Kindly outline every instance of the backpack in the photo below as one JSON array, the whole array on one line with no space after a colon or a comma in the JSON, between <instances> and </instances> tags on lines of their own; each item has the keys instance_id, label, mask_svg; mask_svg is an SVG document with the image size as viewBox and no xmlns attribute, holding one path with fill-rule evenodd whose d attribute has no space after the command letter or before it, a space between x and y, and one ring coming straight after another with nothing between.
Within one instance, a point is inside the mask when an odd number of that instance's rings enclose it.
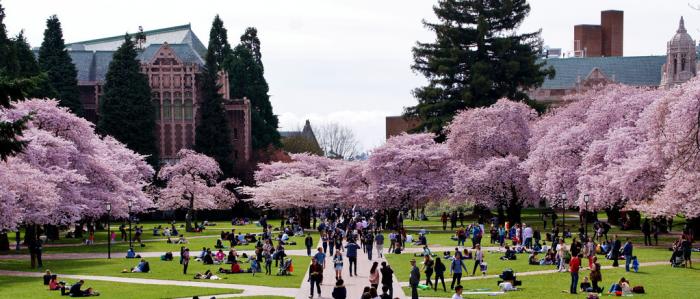
<instances>
[{"instance_id":1,"label":"backpack","mask_svg":"<svg viewBox=\"0 0 700 299\"><path fill-rule=\"evenodd\" d=\"M645 293L644 287L642 286L635 286L634 288L633 286L632 293L643 294Z\"/></svg>"}]
</instances>

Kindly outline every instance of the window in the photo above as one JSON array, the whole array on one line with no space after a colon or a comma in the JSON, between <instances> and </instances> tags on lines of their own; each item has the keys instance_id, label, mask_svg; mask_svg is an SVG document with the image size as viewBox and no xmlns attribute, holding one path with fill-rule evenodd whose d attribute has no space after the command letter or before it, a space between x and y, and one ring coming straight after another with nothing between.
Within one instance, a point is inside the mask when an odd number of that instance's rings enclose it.
<instances>
[{"instance_id":1,"label":"window","mask_svg":"<svg viewBox=\"0 0 700 299\"><path fill-rule=\"evenodd\" d=\"M158 75L152 75L151 78L151 87L159 87L160 83L160 79Z\"/></svg>"},{"instance_id":2,"label":"window","mask_svg":"<svg viewBox=\"0 0 700 299\"><path fill-rule=\"evenodd\" d=\"M192 120L193 118L193 103L191 99L186 99L184 102L184 119L187 120Z\"/></svg>"},{"instance_id":3,"label":"window","mask_svg":"<svg viewBox=\"0 0 700 299\"><path fill-rule=\"evenodd\" d=\"M164 92L163 95L163 106L162 113L164 122L165 121L169 121L171 120L172 112L171 108L172 104L171 99L171 94L168 92Z\"/></svg>"},{"instance_id":4,"label":"window","mask_svg":"<svg viewBox=\"0 0 700 299\"><path fill-rule=\"evenodd\" d=\"M171 81L171 77L170 75L167 75L163 76L163 86L166 87L170 87Z\"/></svg>"},{"instance_id":5,"label":"window","mask_svg":"<svg viewBox=\"0 0 700 299\"><path fill-rule=\"evenodd\" d=\"M173 78L174 82L172 83L174 83L174 87L180 87L181 85L181 76L179 75L175 75Z\"/></svg>"},{"instance_id":6,"label":"window","mask_svg":"<svg viewBox=\"0 0 700 299\"><path fill-rule=\"evenodd\" d=\"M681 71L685 71L686 62L686 58L684 53L681 57Z\"/></svg>"},{"instance_id":7,"label":"window","mask_svg":"<svg viewBox=\"0 0 700 299\"><path fill-rule=\"evenodd\" d=\"M173 118L176 120L182 120L183 111L182 106L182 100L180 96L179 98L179 93L175 93L174 103L173 108Z\"/></svg>"},{"instance_id":8,"label":"window","mask_svg":"<svg viewBox=\"0 0 700 299\"><path fill-rule=\"evenodd\" d=\"M153 92L152 95L152 100L155 112L156 121L160 121L161 114L160 95L158 92Z\"/></svg>"}]
</instances>

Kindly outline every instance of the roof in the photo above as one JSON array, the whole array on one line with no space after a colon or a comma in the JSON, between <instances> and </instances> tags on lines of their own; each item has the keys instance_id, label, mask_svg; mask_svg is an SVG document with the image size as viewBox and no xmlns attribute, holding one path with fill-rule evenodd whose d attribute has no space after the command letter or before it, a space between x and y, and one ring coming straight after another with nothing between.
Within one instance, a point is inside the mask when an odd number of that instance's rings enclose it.
<instances>
[{"instance_id":1,"label":"roof","mask_svg":"<svg viewBox=\"0 0 700 299\"><path fill-rule=\"evenodd\" d=\"M187 64L195 63L201 66L205 64L205 62L201 56L188 44L168 44L168 45L179 59L184 63ZM162 44L152 44L147 47L138 55L137 59L144 61L151 61L159 49L164 45Z\"/></svg>"},{"instance_id":2,"label":"roof","mask_svg":"<svg viewBox=\"0 0 700 299\"><path fill-rule=\"evenodd\" d=\"M545 66L552 66L555 70L555 77L552 79L546 78L540 89L567 89L575 87L578 79L584 80L594 68L598 68L607 76L617 82L634 86L657 86L660 84L662 75L662 67L666 60L666 56L641 56L625 57L622 56L618 57L588 57L554 58L545 60Z\"/></svg>"},{"instance_id":3,"label":"roof","mask_svg":"<svg viewBox=\"0 0 700 299\"><path fill-rule=\"evenodd\" d=\"M143 47L147 47L152 44L160 44L164 43L175 44L188 44L201 56L206 55L206 48L194 33L191 28L191 24L182 25L152 30L142 32L146 37L146 41ZM115 36L76 42L65 44L70 50L75 50L114 51L124 42L124 35L117 35Z\"/></svg>"}]
</instances>

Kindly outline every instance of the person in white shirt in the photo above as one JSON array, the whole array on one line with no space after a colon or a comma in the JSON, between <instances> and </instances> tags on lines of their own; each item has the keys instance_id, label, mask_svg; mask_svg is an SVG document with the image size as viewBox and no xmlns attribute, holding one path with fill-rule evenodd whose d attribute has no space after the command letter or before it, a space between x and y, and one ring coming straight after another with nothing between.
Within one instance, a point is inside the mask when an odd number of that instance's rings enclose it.
<instances>
[{"instance_id":1,"label":"person in white shirt","mask_svg":"<svg viewBox=\"0 0 700 299\"><path fill-rule=\"evenodd\" d=\"M461 285L457 285L455 288L455 294L450 298L453 299L463 299L462 295L461 297L463 291L463 287Z\"/></svg>"},{"instance_id":2,"label":"person in white shirt","mask_svg":"<svg viewBox=\"0 0 700 299\"><path fill-rule=\"evenodd\" d=\"M534 233L532 228L524 224L522 225L526 227L523 230L523 232L524 246L529 249L533 245L532 240Z\"/></svg>"}]
</instances>

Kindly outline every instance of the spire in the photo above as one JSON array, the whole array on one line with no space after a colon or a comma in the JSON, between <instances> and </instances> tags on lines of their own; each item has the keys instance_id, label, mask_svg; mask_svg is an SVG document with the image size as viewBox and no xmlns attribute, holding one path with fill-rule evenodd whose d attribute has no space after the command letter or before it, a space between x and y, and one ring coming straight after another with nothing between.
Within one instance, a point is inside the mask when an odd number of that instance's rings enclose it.
<instances>
[{"instance_id":1,"label":"spire","mask_svg":"<svg viewBox=\"0 0 700 299\"><path fill-rule=\"evenodd\" d=\"M684 20L682 16L681 17L679 24L679 27L677 31L677 33L685 33L687 32L684 25Z\"/></svg>"}]
</instances>

